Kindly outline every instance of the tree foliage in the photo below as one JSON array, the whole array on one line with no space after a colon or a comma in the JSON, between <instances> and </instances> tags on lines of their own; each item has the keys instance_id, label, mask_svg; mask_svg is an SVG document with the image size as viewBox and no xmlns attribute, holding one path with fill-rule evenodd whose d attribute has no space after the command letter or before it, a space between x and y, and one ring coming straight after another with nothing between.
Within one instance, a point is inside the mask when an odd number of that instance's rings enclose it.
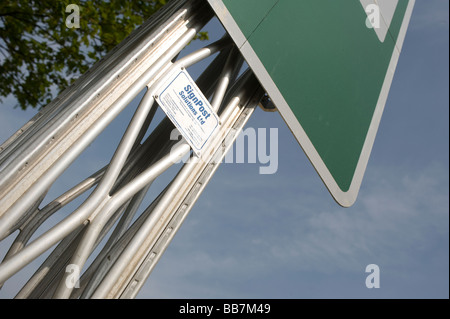
<instances>
[{"instance_id":1,"label":"tree foliage","mask_svg":"<svg viewBox=\"0 0 450 319\"><path fill-rule=\"evenodd\" d=\"M0 6L0 99L11 94L16 98L18 105L23 109L30 107L43 107L52 100L54 93L60 92L86 71L98 60L119 43L138 26L165 4L167 0L111 0L107 1L93 0L62 0L1 0ZM67 28L66 19L71 13L66 11L66 7L72 3L77 5L80 11L79 28ZM206 34L202 33L201 38L207 38Z\"/></svg>"}]
</instances>

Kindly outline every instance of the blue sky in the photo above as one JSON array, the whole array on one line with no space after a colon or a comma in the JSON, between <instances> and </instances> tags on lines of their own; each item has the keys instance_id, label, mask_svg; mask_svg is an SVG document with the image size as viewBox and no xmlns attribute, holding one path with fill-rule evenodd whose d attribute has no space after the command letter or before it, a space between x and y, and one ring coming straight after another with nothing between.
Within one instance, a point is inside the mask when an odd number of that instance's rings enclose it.
<instances>
[{"instance_id":1,"label":"blue sky","mask_svg":"<svg viewBox=\"0 0 450 319\"><path fill-rule=\"evenodd\" d=\"M246 126L254 128L278 128L278 171L271 175L259 175L260 164L223 164L212 179L139 294L137 298L449 298L449 111L448 70L449 2L445 0L417 0L384 113L357 201L351 208L343 208L336 204L278 113L266 113L258 109ZM72 185L74 176L86 176L108 161L131 113L126 110L61 178L58 185L68 187ZM5 99L0 111L0 140L5 140L36 112L12 109L13 99ZM376 263L380 268L380 289L367 289L365 267ZM11 298L30 270L25 269L0 291L0 298ZM220 37L223 31L217 21L207 25L211 38ZM0 255L4 254L5 247L0 244ZM55 196L60 193L55 189L50 192Z\"/></svg>"}]
</instances>

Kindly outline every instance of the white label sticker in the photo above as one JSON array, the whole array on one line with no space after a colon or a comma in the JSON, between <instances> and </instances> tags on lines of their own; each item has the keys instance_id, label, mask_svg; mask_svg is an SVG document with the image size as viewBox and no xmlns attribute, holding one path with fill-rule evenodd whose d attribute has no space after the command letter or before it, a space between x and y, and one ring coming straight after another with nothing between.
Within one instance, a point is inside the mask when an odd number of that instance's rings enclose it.
<instances>
[{"instance_id":1,"label":"white label sticker","mask_svg":"<svg viewBox=\"0 0 450 319\"><path fill-rule=\"evenodd\" d=\"M184 68L173 73L158 89L155 98L160 106L192 148L198 157L211 138L213 134L219 126L219 118L212 108L209 102Z\"/></svg>"}]
</instances>

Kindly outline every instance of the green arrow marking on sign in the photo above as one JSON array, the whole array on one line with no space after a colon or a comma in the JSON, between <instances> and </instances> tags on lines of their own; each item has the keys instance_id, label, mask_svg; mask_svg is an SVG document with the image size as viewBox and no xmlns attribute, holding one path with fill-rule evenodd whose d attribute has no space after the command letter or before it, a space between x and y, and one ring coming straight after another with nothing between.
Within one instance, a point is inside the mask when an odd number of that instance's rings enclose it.
<instances>
[{"instance_id":1,"label":"green arrow marking on sign","mask_svg":"<svg viewBox=\"0 0 450 319\"><path fill-rule=\"evenodd\" d=\"M381 117L414 4L414 0L355 0L351 1L321 0L208 0L223 24L240 49L248 63L264 87L336 201L343 206L351 206L356 199Z\"/></svg>"}]
</instances>

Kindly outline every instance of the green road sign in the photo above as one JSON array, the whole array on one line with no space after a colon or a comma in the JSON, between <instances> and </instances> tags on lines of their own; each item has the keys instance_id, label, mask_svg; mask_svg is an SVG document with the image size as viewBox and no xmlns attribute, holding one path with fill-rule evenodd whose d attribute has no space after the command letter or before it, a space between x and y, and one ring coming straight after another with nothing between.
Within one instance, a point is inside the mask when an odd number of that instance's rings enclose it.
<instances>
[{"instance_id":1,"label":"green road sign","mask_svg":"<svg viewBox=\"0 0 450 319\"><path fill-rule=\"evenodd\" d=\"M341 206L351 206L356 199L379 124L414 4L414 0L208 0L222 23L235 42L319 174L334 198Z\"/></svg>"}]
</instances>

